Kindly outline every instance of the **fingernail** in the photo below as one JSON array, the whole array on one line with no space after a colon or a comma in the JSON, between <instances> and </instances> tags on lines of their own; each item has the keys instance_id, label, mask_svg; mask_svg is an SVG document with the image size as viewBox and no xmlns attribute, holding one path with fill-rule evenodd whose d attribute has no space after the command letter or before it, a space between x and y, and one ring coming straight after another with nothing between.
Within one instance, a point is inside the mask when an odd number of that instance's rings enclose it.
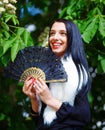
<instances>
[{"instance_id":1,"label":"fingernail","mask_svg":"<svg viewBox=\"0 0 105 130\"><path fill-rule=\"evenodd\" d=\"M35 78L32 78L32 80L31 84L33 84L35 80Z\"/></svg>"}]
</instances>

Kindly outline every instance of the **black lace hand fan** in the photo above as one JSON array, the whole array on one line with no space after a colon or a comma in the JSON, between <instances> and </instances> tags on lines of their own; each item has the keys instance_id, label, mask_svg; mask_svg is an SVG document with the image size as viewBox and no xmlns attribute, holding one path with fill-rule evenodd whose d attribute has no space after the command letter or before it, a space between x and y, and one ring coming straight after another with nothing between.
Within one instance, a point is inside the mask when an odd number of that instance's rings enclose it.
<instances>
[{"instance_id":1,"label":"black lace hand fan","mask_svg":"<svg viewBox=\"0 0 105 130\"><path fill-rule=\"evenodd\" d=\"M35 78L42 78L45 82L49 83L50 82L65 82L67 80L67 76L65 71L63 65L58 57L48 48L36 46L31 46L19 51L16 58L14 62L9 62L9 63L5 69L5 72L7 76L22 82L24 82L28 76L33 76Z\"/></svg>"}]
</instances>

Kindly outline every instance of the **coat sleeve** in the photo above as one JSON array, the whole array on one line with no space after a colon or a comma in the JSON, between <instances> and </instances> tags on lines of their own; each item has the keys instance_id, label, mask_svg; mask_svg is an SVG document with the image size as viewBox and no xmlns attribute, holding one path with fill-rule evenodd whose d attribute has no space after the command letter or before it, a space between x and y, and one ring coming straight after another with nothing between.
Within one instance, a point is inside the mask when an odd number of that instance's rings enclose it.
<instances>
[{"instance_id":1,"label":"coat sleeve","mask_svg":"<svg viewBox=\"0 0 105 130\"><path fill-rule=\"evenodd\" d=\"M88 99L87 94L82 97L80 98L82 99L77 99L79 98L77 94L77 97L75 98L75 102L74 106L72 106L67 102L63 102L61 107L60 108L56 113L58 120L61 121L67 118L70 118L68 119L73 120L77 122L81 122L86 124L89 123L90 119L90 109Z\"/></svg>"}]
</instances>

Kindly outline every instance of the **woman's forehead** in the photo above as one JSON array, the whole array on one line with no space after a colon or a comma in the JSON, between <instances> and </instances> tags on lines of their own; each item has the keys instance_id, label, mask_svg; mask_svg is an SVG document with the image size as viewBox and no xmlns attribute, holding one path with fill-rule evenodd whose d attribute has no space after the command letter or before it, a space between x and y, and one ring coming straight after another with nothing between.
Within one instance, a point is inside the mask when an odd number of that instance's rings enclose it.
<instances>
[{"instance_id":1,"label":"woman's forehead","mask_svg":"<svg viewBox=\"0 0 105 130\"><path fill-rule=\"evenodd\" d=\"M57 30L55 29L64 30L66 31L66 28L64 23L62 22L56 22L52 25L51 30Z\"/></svg>"}]
</instances>

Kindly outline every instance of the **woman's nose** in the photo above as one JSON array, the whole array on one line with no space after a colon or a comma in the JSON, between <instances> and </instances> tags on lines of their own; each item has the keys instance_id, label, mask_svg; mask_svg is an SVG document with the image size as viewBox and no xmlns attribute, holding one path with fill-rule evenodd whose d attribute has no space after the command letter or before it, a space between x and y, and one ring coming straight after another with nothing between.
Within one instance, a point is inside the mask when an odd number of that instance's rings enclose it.
<instances>
[{"instance_id":1,"label":"woman's nose","mask_svg":"<svg viewBox=\"0 0 105 130\"><path fill-rule=\"evenodd\" d=\"M60 34L56 33L53 38L55 39L59 39L59 35Z\"/></svg>"}]
</instances>

